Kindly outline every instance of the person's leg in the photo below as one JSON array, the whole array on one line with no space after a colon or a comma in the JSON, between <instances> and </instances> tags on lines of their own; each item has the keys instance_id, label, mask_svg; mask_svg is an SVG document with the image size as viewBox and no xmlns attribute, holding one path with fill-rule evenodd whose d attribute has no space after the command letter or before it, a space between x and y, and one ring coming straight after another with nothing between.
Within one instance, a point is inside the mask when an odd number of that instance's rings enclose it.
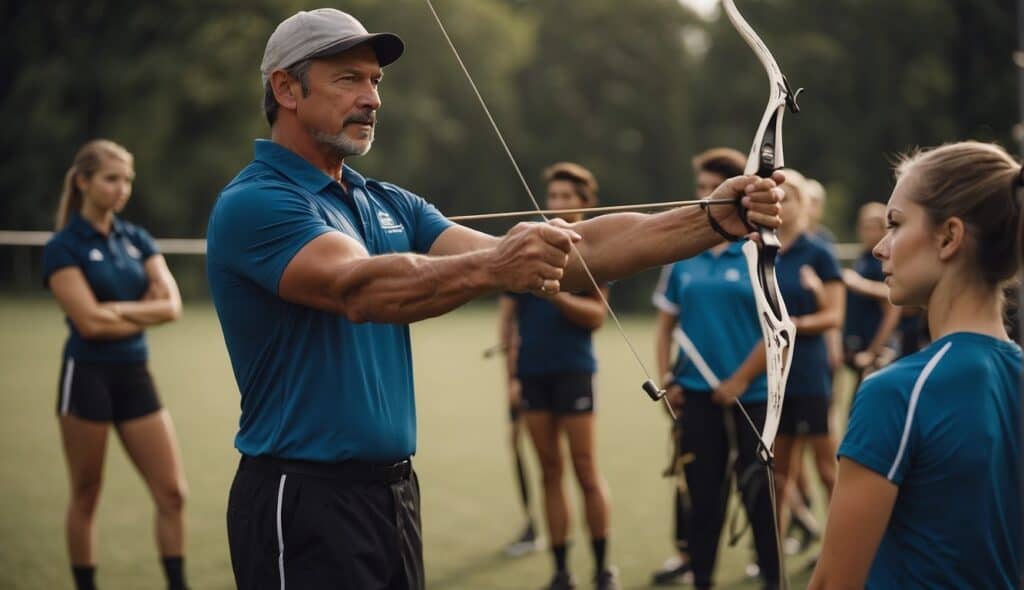
<instances>
[{"instance_id":1,"label":"person's leg","mask_svg":"<svg viewBox=\"0 0 1024 590\"><path fill-rule=\"evenodd\" d=\"M735 468L736 478L745 511L752 530L760 575L765 585L770 586L780 584L777 539L775 531L775 508L772 504L766 467L758 456L759 435L766 415L766 404L748 404L746 408L759 431L754 433L747 422L741 418L736 418L738 451L739 455Z\"/></svg>"},{"instance_id":2,"label":"person's leg","mask_svg":"<svg viewBox=\"0 0 1024 590\"><path fill-rule=\"evenodd\" d=\"M70 480L70 499L66 513L65 526L68 550L72 567L76 578L76 586L83 589L92 588L92 577L95 566L96 544L95 514L100 492L109 424L84 419L69 415L59 417L64 452Z\"/></svg>"},{"instance_id":3,"label":"person's leg","mask_svg":"<svg viewBox=\"0 0 1024 590\"><path fill-rule=\"evenodd\" d=\"M789 519L789 490L792 486L792 479L796 474L795 470L799 468L798 453L803 446L797 444L797 437L787 434L780 433L777 437L775 443L773 466L773 473L774 477L777 520L780 532L787 530Z\"/></svg>"},{"instance_id":4,"label":"person's leg","mask_svg":"<svg viewBox=\"0 0 1024 590\"><path fill-rule=\"evenodd\" d=\"M563 461L559 437L560 431L558 421L551 412L530 410L526 414L526 421L542 471L545 514L551 548L555 561L556 571L566 571L566 546L569 524L569 509L563 482Z\"/></svg>"},{"instance_id":5,"label":"person's leg","mask_svg":"<svg viewBox=\"0 0 1024 590\"><path fill-rule=\"evenodd\" d=\"M599 573L606 569L605 559L607 539L610 531L610 510L608 485L598 468L595 450L596 443L595 428L595 416L591 413L563 416L560 421L568 435L570 453L576 478L580 486L584 500L586 519L593 546L595 562L595 571Z\"/></svg>"},{"instance_id":6,"label":"person's leg","mask_svg":"<svg viewBox=\"0 0 1024 590\"><path fill-rule=\"evenodd\" d=\"M128 455L145 481L156 506L156 533L158 547L167 575L171 588L185 588L183 563L186 531L184 507L187 487L178 444L171 417L165 408L153 413L119 423L118 432Z\"/></svg>"},{"instance_id":7,"label":"person's leg","mask_svg":"<svg viewBox=\"0 0 1024 590\"><path fill-rule=\"evenodd\" d=\"M693 460L685 465L684 470L691 501L689 537L689 546L695 586L699 588L710 588L713 584L713 575L724 517L727 498L724 489L729 448L724 424L722 407L711 401L709 393L689 393L680 414L682 426L682 448L684 453L693 454Z\"/></svg>"},{"instance_id":8,"label":"person's leg","mask_svg":"<svg viewBox=\"0 0 1024 590\"><path fill-rule=\"evenodd\" d=\"M835 484L836 470L836 460L835 455L836 451L835 442L829 434L809 436L809 442L814 454L814 459L818 474L825 489L830 499Z\"/></svg>"}]
</instances>

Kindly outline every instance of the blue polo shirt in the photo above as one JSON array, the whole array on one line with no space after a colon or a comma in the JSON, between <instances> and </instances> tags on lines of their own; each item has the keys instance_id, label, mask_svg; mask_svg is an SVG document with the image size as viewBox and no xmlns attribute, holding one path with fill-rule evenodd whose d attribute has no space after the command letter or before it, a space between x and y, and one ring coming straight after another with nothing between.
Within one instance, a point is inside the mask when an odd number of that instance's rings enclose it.
<instances>
[{"instance_id":1,"label":"blue polo shirt","mask_svg":"<svg viewBox=\"0 0 1024 590\"><path fill-rule=\"evenodd\" d=\"M66 267L76 267L81 270L96 300L100 302L119 301L134 301L142 298L150 285L143 265L147 259L159 252L154 240L146 230L115 217L108 235L103 235L77 212L71 214L67 225L51 237L43 249L43 284L48 288L50 278L56 271ZM146 361L148 353L144 333L113 340L85 340L68 317L64 319L70 329L63 353L64 358L101 363L130 363Z\"/></svg>"},{"instance_id":2,"label":"blue polo shirt","mask_svg":"<svg viewBox=\"0 0 1024 590\"><path fill-rule=\"evenodd\" d=\"M800 268L806 265L812 267L823 283L841 280L839 263L830 248L819 239L805 233L800 236L784 251L779 252L776 262L776 274L781 294L790 316L794 317L816 313L818 309L818 303L813 293L803 288L800 281ZM804 396L829 396L831 392L831 378L824 335L802 335L798 332L785 395Z\"/></svg>"},{"instance_id":3,"label":"blue polo shirt","mask_svg":"<svg viewBox=\"0 0 1024 590\"><path fill-rule=\"evenodd\" d=\"M846 315L843 332L843 338L844 348L847 353L854 353L866 350L874 338L881 324L883 317L883 311L879 301L872 297L857 293L852 290L847 290L846 305ZM884 278L881 262L874 257L869 250L862 253L854 263L853 270L866 279L881 282Z\"/></svg>"},{"instance_id":4,"label":"blue polo shirt","mask_svg":"<svg viewBox=\"0 0 1024 590\"><path fill-rule=\"evenodd\" d=\"M1019 459L1020 455L1020 427L1019 423L1021 351L1016 344L979 334L962 332L940 338L921 351L900 360L866 379L855 397L846 434L838 454L877 473L899 487L892 514L870 571L867 588L1018 588L1021 570Z\"/></svg>"},{"instance_id":5,"label":"blue polo shirt","mask_svg":"<svg viewBox=\"0 0 1024 590\"><path fill-rule=\"evenodd\" d=\"M762 338L762 334L756 311L756 306L746 261L742 251L742 242L734 242L719 255L707 251L665 267L652 299L658 309L678 317L678 322L713 372L721 380L725 380L735 372ZM712 389L692 362L686 362L685 354L680 348L674 381L688 391L708 392ZM767 399L766 375L762 374L750 384L740 399L746 403L765 403Z\"/></svg>"},{"instance_id":6,"label":"blue polo shirt","mask_svg":"<svg viewBox=\"0 0 1024 590\"><path fill-rule=\"evenodd\" d=\"M597 366L592 343L591 330L570 322L553 302L527 293L506 293L516 301L517 322L520 344L517 360L517 377L530 377L567 373L579 373L594 374Z\"/></svg>"},{"instance_id":7,"label":"blue polo shirt","mask_svg":"<svg viewBox=\"0 0 1024 590\"><path fill-rule=\"evenodd\" d=\"M407 325L351 322L342 316L287 302L278 296L279 280L291 260L309 241L328 232L341 232L364 245L371 255L401 252L427 253L434 241L451 223L425 200L394 185L364 178L346 165L342 174L349 191L288 149L268 140L257 140L254 159L223 190L213 208L208 227L207 273L213 298L241 397L241 418L235 445L243 454L328 462L350 459L389 461L408 457L416 451L416 424L411 349Z\"/></svg>"}]
</instances>

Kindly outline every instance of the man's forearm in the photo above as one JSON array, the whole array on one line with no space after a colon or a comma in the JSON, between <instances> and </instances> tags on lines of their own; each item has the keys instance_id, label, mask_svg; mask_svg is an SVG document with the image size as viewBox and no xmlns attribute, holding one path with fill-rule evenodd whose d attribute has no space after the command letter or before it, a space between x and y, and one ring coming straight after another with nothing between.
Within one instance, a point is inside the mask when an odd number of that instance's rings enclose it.
<instances>
[{"instance_id":1,"label":"man's forearm","mask_svg":"<svg viewBox=\"0 0 1024 590\"><path fill-rule=\"evenodd\" d=\"M493 251L485 250L460 255L437 257L403 254L376 256L347 265L346 272L331 286L339 300L341 312L355 322L409 323L443 314L481 296L497 291L501 287L487 265Z\"/></svg>"},{"instance_id":2,"label":"man's forearm","mask_svg":"<svg viewBox=\"0 0 1024 590\"><path fill-rule=\"evenodd\" d=\"M693 256L721 242L722 238L710 227L703 209L691 207L677 209L653 215L630 213L611 214L580 222L571 227L584 238L575 246L599 283L613 281L652 267L663 265ZM577 257L573 256L562 282L562 290L580 290L593 287Z\"/></svg>"}]
</instances>

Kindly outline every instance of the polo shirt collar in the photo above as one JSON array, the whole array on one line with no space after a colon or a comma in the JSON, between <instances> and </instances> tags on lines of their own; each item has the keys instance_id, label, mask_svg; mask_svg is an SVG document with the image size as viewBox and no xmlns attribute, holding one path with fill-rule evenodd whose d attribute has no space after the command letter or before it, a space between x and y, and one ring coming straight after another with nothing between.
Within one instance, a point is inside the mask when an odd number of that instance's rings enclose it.
<instances>
[{"instance_id":1,"label":"polo shirt collar","mask_svg":"<svg viewBox=\"0 0 1024 590\"><path fill-rule=\"evenodd\" d=\"M707 257L714 258L730 257L743 256L742 247L746 240L740 240L729 243L731 244L717 256L709 249L702 252L702 255Z\"/></svg>"},{"instance_id":2,"label":"polo shirt collar","mask_svg":"<svg viewBox=\"0 0 1024 590\"><path fill-rule=\"evenodd\" d=\"M70 217L68 224L69 228L83 238L89 238L97 236L103 238L107 237L100 232L78 212L73 212ZM124 222L114 215L111 227L111 235L120 235L124 233Z\"/></svg>"},{"instance_id":3,"label":"polo shirt collar","mask_svg":"<svg viewBox=\"0 0 1024 590\"><path fill-rule=\"evenodd\" d=\"M302 157L290 150L271 140L263 139L257 139L255 143L255 159L268 165L287 177L293 182L312 193L318 193L335 182L332 178L315 167ZM365 178L347 165L343 165L342 178L349 187L356 186L364 189L367 182Z\"/></svg>"}]
</instances>

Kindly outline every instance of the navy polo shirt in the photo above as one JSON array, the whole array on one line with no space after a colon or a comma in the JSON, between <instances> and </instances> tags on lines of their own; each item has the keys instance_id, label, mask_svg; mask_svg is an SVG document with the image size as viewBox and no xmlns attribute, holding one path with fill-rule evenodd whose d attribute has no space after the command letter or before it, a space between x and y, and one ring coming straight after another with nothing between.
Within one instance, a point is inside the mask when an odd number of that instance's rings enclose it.
<instances>
[{"instance_id":1,"label":"navy polo shirt","mask_svg":"<svg viewBox=\"0 0 1024 590\"><path fill-rule=\"evenodd\" d=\"M144 265L146 260L159 252L153 239L146 230L114 217L109 234L103 235L77 212L71 214L67 225L51 237L43 249L43 284L48 287L50 278L56 271L66 267L76 267L81 270L96 300L100 302L140 300L147 291L149 284ZM146 361L148 352L144 333L118 339L88 340L83 338L69 318L65 318L70 333L64 348L63 356L89 362L108 363L129 363Z\"/></svg>"},{"instance_id":2,"label":"navy polo shirt","mask_svg":"<svg viewBox=\"0 0 1024 590\"><path fill-rule=\"evenodd\" d=\"M532 377L564 373L582 373L593 374L597 367L592 344L591 330L570 322L553 302L527 293L508 293L517 303L517 324L520 342L517 360L517 377Z\"/></svg>"},{"instance_id":3,"label":"navy polo shirt","mask_svg":"<svg viewBox=\"0 0 1024 590\"><path fill-rule=\"evenodd\" d=\"M757 316L755 300L746 261L742 251L742 242L734 242L718 256L709 250L666 267L652 299L655 306L663 311L678 317L678 322L715 375L721 380L727 379L739 368L763 337ZM692 362L687 362L684 351L680 348L674 381L686 390L708 392L712 389ZM746 403L765 403L767 399L766 377L763 373L752 381L740 399Z\"/></svg>"},{"instance_id":4,"label":"navy polo shirt","mask_svg":"<svg viewBox=\"0 0 1024 590\"><path fill-rule=\"evenodd\" d=\"M879 328L883 318L882 306L875 298L857 293L852 290L848 290L846 300L846 315L843 332L844 349L848 353L854 353L866 350L874 338ZM866 279L873 281L880 281L884 279L881 262L874 257L869 250L862 253L860 257L854 263L853 270Z\"/></svg>"},{"instance_id":5,"label":"navy polo shirt","mask_svg":"<svg viewBox=\"0 0 1024 590\"><path fill-rule=\"evenodd\" d=\"M800 268L806 265L812 267L823 283L841 280L840 269L837 259L828 246L816 237L802 234L785 250L779 252L776 262L776 274L780 291L790 316L795 317L812 314L818 312L818 303L813 293L803 288L800 281ZM829 396L831 392L831 377L829 369L825 340L823 335L801 335L798 331L785 395L803 396L808 395Z\"/></svg>"},{"instance_id":6,"label":"navy polo shirt","mask_svg":"<svg viewBox=\"0 0 1024 590\"><path fill-rule=\"evenodd\" d=\"M254 159L223 190L213 208L208 227L207 271L210 287L241 396L241 418L235 446L244 454L318 461L364 460L389 461L408 457L416 451L416 426L411 348L407 325L351 322L342 316L287 302L278 296L279 281L290 260L310 241L326 232L341 232L364 245L371 255L401 252L427 253L434 241L451 223L425 200L394 185L364 178L346 165L342 174L349 191L293 152L269 140L257 140Z\"/></svg>"},{"instance_id":7,"label":"navy polo shirt","mask_svg":"<svg viewBox=\"0 0 1024 590\"><path fill-rule=\"evenodd\" d=\"M867 588L1018 588L1021 554L1019 381L1021 369L1021 350L1016 344L975 333L959 332L940 338L919 352L904 358L865 379L854 399L848 429L838 453L889 480L899 488L893 510L869 573Z\"/></svg>"}]
</instances>

